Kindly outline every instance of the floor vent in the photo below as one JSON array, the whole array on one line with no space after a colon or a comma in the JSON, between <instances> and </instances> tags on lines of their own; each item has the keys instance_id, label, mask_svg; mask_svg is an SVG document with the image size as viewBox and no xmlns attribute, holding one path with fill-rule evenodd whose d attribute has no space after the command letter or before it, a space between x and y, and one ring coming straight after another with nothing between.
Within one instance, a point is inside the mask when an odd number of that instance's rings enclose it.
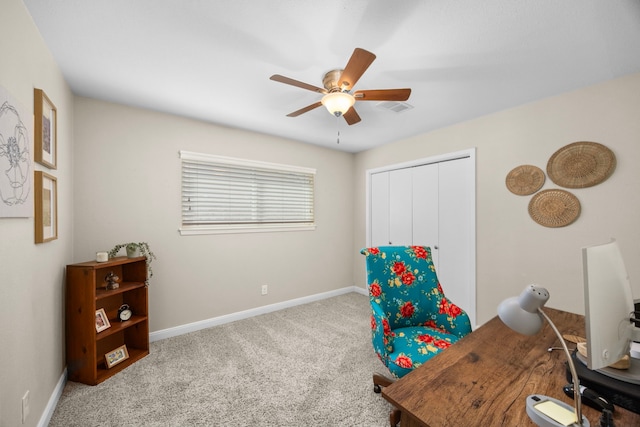
<instances>
[{"instance_id":1,"label":"floor vent","mask_svg":"<svg viewBox=\"0 0 640 427\"><path fill-rule=\"evenodd\" d=\"M398 113L408 110L413 108L413 106L409 104L404 102L390 101L384 101L377 104L377 107L383 109L392 111Z\"/></svg>"}]
</instances>

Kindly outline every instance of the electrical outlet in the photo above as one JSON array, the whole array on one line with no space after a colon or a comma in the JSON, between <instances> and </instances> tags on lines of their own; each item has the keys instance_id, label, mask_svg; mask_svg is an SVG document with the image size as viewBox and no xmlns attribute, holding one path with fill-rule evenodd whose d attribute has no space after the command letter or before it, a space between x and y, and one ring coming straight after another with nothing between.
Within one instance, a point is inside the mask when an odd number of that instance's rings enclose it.
<instances>
[{"instance_id":1,"label":"electrical outlet","mask_svg":"<svg viewBox=\"0 0 640 427\"><path fill-rule=\"evenodd\" d=\"M28 389L22 398L22 424L25 424L27 417L29 413L29 405L30 393Z\"/></svg>"},{"instance_id":2,"label":"electrical outlet","mask_svg":"<svg viewBox=\"0 0 640 427\"><path fill-rule=\"evenodd\" d=\"M268 285L262 285L261 291L262 295L267 295L268 291Z\"/></svg>"}]
</instances>

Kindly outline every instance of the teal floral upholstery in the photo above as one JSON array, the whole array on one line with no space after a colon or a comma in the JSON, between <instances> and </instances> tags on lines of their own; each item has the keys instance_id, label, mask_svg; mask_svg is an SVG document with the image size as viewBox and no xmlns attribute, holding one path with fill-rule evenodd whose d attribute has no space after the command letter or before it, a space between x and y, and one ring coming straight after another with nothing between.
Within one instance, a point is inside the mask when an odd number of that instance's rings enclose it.
<instances>
[{"instance_id":1,"label":"teal floral upholstery","mask_svg":"<svg viewBox=\"0 0 640 427\"><path fill-rule=\"evenodd\" d=\"M372 311L371 321L372 339L374 351L395 377L399 378L421 365L471 332L471 327L468 315L460 308L447 299L439 282L431 256L431 248L422 246L382 246L362 249L361 253L366 256L367 280Z\"/></svg>"}]
</instances>

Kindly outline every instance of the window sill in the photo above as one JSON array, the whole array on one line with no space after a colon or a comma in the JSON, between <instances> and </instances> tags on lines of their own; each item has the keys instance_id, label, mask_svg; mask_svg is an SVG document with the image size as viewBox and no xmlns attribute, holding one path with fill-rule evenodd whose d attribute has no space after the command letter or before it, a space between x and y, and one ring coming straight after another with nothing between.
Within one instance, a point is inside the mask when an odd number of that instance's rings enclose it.
<instances>
[{"instance_id":1,"label":"window sill","mask_svg":"<svg viewBox=\"0 0 640 427\"><path fill-rule=\"evenodd\" d=\"M220 234L231 234L250 233L273 232L300 231L312 231L316 228L315 224L272 224L268 225L231 225L209 226L192 226L180 228L179 231L181 235L197 235Z\"/></svg>"}]
</instances>

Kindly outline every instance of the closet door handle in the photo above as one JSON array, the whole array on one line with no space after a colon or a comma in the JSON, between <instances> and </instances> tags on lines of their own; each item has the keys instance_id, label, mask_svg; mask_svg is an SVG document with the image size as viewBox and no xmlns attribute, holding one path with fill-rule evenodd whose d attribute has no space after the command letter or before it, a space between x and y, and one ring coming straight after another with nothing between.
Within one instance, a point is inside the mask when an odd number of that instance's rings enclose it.
<instances>
[{"instance_id":1,"label":"closet door handle","mask_svg":"<svg viewBox=\"0 0 640 427\"><path fill-rule=\"evenodd\" d=\"M437 245L435 245L434 244L433 249L438 250L439 249Z\"/></svg>"}]
</instances>

